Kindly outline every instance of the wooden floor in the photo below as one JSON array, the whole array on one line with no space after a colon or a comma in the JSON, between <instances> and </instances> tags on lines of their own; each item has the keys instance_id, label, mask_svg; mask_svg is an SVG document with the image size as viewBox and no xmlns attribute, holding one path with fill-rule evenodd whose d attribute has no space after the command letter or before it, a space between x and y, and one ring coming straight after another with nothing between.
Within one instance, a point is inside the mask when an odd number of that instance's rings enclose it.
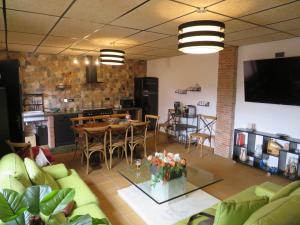
<instances>
[{"instance_id":1,"label":"wooden floor","mask_svg":"<svg viewBox=\"0 0 300 225\"><path fill-rule=\"evenodd\" d=\"M201 159L199 151L192 151L188 153L183 144L175 143L159 145L159 150L166 148L169 152L180 153L185 159L186 157L189 166L201 168L205 169L215 174L224 180L202 189L206 192L220 199L226 198L250 186L268 181L283 185L288 183L288 180L275 176L269 176L264 172L260 170L236 163L231 160L210 154L206 149L205 153L208 154ZM117 195L117 190L126 187L131 184L117 173L118 169L119 168L126 166L125 160L120 160L116 158L114 161L114 168L109 172L103 164L102 168L91 171L89 175L86 175L85 166L81 167L79 157L73 161L73 153L65 153L63 154L55 154L56 162L64 162L68 168L74 168L97 196L99 200L101 208L111 221L113 225L141 225L145 224L141 218L135 214L133 210ZM150 142L147 149L154 149Z\"/></svg>"}]
</instances>

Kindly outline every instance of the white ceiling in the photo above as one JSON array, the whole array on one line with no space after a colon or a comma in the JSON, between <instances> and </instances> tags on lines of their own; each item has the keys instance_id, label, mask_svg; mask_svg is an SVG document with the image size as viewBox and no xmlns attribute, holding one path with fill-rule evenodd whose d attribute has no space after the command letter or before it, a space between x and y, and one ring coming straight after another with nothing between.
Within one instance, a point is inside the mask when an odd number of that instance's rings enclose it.
<instances>
[{"instance_id":1,"label":"white ceiling","mask_svg":"<svg viewBox=\"0 0 300 225\"><path fill-rule=\"evenodd\" d=\"M105 48L113 48L125 50L127 58L152 59L173 56L181 54L177 49L177 29L180 24L189 21L206 19L224 21L226 26L225 44L236 46L291 38L300 36L300 0L294 0L46 0L8 0L7 4L8 46L9 51L21 51L41 53L75 55L99 55L99 50ZM1 8L0 23L0 49L5 47L4 26L3 17ZM198 9L203 7L207 8L205 13L199 13Z\"/></svg>"}]
</instances>

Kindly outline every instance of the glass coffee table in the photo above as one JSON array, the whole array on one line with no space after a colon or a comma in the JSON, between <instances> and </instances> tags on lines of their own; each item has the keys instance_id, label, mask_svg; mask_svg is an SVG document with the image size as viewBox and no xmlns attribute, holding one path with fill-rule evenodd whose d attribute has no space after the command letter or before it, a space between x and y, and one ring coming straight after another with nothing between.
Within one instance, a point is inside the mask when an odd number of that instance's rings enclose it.
<instances>
[{"instance_id":1,"label":"glass coffee table","mask_svg":"<svg viewBox=\"0 0 300 225\"><path fill-rule=\"evenodd\" d=\"M202 169L198 169L190 167L187 167L187 176L183 176L179 178L174 179L167 182L163 182L153 183L151 180L151 174L148 166L143 162L139 169L135 166L126 167L119 170L119 173L131 183L158 204L161 204L175 199L215 183L221 181L222 179L209 172Z\"/></svg>"}]
</instances>

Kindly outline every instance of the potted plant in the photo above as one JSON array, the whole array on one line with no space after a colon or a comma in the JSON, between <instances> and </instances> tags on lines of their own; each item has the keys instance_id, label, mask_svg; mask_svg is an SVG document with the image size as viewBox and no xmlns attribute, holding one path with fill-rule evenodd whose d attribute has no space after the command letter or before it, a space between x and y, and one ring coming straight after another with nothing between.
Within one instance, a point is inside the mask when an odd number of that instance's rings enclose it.
<instances>
[{"instance_id":1,"label":"potted plant","mask_svg":"<svg viewBox=\"0 0 300 225\"><path fill-rule=\"evenodd\" d=\"M0 189L0 220L4 222L7 225L55 225L61 224L56 220L56 216L64 210L73 199L75 194L74 189L68 188L57 190L52 190L48 185L40 185L38 186L32 186L27 188L23 194L20 194L15 191L8 189ZM105 218L101 219L95 219L88 215L84 215L80 216L76 216L70 220L64 225L106 225L110 223Z\"/></svg>"}]
</instances>

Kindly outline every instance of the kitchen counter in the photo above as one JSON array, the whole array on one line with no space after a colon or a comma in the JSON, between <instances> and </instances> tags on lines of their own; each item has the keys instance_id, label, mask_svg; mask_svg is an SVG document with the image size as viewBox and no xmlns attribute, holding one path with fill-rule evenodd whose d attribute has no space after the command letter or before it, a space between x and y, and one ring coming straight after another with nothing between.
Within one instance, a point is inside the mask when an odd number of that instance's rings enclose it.
<instances>
[{"instance_id":1,"label":"kitchen counter","mask_svg":"<svg viewBox=\"0 0 300 225\"><path fill-rule=\"evenodd\" d=\"M72 111L56 112L45 112L43 115L44 117L60 115L64 115L77 114L82 114L83 111L88 110L93 111L91 110L107 109L111 109L109 108L96 108L94 109L84 109L76 111ZM112 108L113 111L119 112L137 110L141 110L141 108L139 107L132 107L128 108L122 108L120 109ZM41 115L39 114L34 114L25 117L41 117ZM24 115L23 116L24 118Z\"/></svg>"}]
</instances>

